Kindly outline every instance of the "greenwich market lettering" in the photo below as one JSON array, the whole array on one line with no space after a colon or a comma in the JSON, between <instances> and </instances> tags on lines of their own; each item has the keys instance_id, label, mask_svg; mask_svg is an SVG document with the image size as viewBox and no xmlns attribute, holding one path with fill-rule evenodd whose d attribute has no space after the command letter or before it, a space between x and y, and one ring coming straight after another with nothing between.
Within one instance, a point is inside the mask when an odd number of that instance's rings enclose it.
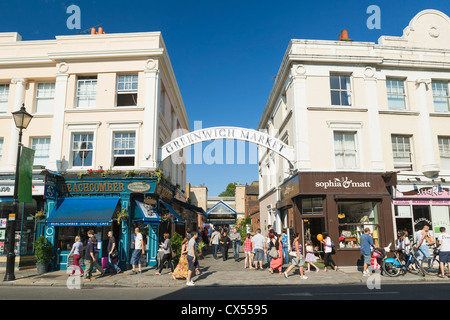
<instances>
[{"instance_id":1,"label":"greenwich market lettering","mask_svg":"<svg viewBox=\"0 0 450 320\"><path fill-rule=\"evenodd\" d=\"M254 143L270 149L274 151L291 162L293 159L293 148L287 145L280 140L273 137L265 133L250 129L234 127L213 127L211 128L201 129L186 134L180 137L174 139L162 147L161 161L173 154L193 144L210 140L221 139L233 139L246 141Z\"/></svg>"},{"instance_id":2,"label":"greenwich market lettering","mask_svg":"<svg viewBox=\"0 0 450 320\"><path fill-rule=\"evenodd\" d=\"M348 177L346 177L341 179L335 178L334 179L334 180L329 179L328 181L320 182L315 182L315 187L318 188L328 189L329 188L342 188L346 189L351 188L371 188L371 182L367 181L363 182L353 182L353 180L349 180Z\"/></svg>"}]
</instances>

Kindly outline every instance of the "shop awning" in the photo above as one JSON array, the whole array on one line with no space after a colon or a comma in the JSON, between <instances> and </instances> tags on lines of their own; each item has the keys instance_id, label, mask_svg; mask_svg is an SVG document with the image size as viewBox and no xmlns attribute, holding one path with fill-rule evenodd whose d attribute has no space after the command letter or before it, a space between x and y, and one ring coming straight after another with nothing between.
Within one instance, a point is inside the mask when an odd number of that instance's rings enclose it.
<instances>
[{"instance_id":1,"label":"shop awning","mask_svg":"<svg viewBox=\"0 0 450 320\"><path fill-rule=\"evenodd\" d=\"M57 201L56 205L50 214L47 223L50 226L109 226L112 220L113 215L120 201L120 197L75 197L71 198L62 198Z\"/></svg>"},{"instance_id":2,"label":"shop awning","mask_svg":"<svg viewBox=\"0 0 450 320\"><path fill-rule=\"evenodd\" d=\"M174 217L175 218L174 221L175 221L177 225L184 225L184 221L174 209L168 204L162 201L161 202L161 203L165 208L169 210Z\"/></svg>"},{"instance_id":3,"label":"shop awning","mask_svg":"<svg viewBox=\"0 0 450 320\"><path fill-rule=\"evenodd\" d=\"M187 209L191 210L191 211L200 213L204 215L206 218L206 213L203 209L203 208L198 207L191 204L186 203L175 198L174 197L173 201L178 204L182 206Z\"/></svg>"},{"instance_id":4,"label":"shop awning","mask_svg":"<svg viewBox=\"0 0 450 320\"><path fill-rule=\"evenodd\" d=\"M145 224L158 224L162 221L161 220L155 209L150 205L139 201L135 200L136 206L136 208L133 221L137 222L138 221L139 221Z\"/></svg>"}]
</instances>

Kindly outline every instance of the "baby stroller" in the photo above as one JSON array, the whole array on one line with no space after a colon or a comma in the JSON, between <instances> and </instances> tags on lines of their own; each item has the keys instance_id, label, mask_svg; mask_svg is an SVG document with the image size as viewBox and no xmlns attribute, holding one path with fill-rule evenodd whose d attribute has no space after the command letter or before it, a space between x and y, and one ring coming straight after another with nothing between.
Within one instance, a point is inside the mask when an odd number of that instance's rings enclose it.
<instances>
[{"instance_id":1,"label":"baby stroller","mask_svg":"<svg viewBox=\"0 0 450 320\"><path fill-rule=\"evenodd\" d=\"M383 249L379 248L375 248L372 250L371 257L371 266L372 270L382 270L382 264L385 257L385 253Z\"/></svg>"}]
</instances>

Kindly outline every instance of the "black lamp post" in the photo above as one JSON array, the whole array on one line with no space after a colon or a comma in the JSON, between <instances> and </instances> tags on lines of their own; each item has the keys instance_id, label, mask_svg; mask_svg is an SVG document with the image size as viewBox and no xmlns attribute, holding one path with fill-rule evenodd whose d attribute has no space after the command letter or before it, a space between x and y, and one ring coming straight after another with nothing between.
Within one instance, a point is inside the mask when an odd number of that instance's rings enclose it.
<instances>
[{"instance_id":1,"label":"black lamp post","mask_svg":"<svg viewBox=\"0 0 450 320\"><path fill-rule=\"evenodd\" d=\"M21 149L22 134L22 130L27 128L33 116L26 111L24 104L23 104L20 110L12 113L15 124L19 131L18 147L17 156L15 178L14 186L13 203L13 214L16 216L11 220L9 222L9 226L8 243L9 241L6 269L6 273L3 281L10 281L15 280L14 270L15 268L15 254L14 250L15 244L15 234L16 224L15 219L18 215L18 197L19 175L19 169Z\"/></svg>"}]
</instances>

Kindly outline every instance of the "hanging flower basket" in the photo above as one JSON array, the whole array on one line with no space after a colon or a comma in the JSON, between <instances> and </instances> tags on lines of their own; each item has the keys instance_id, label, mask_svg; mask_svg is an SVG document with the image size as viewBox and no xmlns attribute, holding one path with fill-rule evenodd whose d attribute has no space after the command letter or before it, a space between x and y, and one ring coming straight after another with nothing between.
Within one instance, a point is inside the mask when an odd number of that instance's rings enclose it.
<instances>
[{"instance_id":1,"label":"hanging flower basket","mask_svg":"<svg viewBox=\"0 0 450 320\"><path fill-rule=\"evenodd\" d=\"M34 217L37 221L38 220L44 219L46 217L46 213L45 215L44 211L36 211L36 215L35 213Z\"/></svg>"},{"instance_id":2,"label":"hanging flower basket","mask_svg":"<svg viewBox=\"0 0 450 320\"><path fill-rule=\"evenodd\" d=\"M119 224L123 219L123 221L127 221L128 217L129 217L128 214L127 210L124 208L122 208L122 209L118 214L116 219Z\"/></svg>"}]
</instances>

